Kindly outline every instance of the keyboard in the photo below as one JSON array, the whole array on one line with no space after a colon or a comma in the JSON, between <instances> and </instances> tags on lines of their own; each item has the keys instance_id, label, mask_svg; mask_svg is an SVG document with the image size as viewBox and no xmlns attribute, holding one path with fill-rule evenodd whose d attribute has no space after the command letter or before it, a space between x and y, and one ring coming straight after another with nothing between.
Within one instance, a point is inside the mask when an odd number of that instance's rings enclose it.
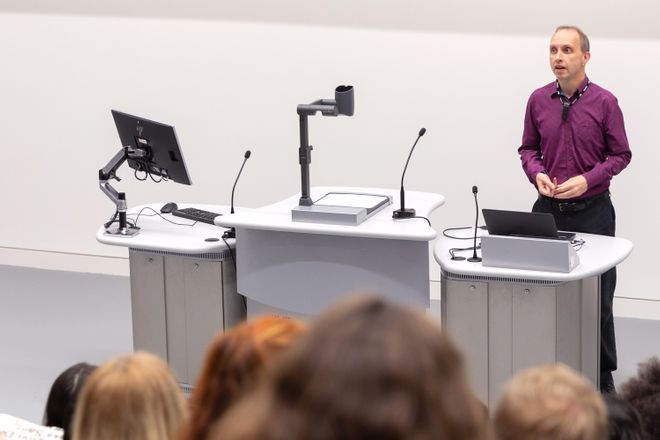
<instances>
[{"instance_id":1,"label":"keyboard","mask_svg":"<svg viewBox=\"0 0 660 440\"><path fill-rule=\"evenodd\" d=\"M172 215L179 217L184 218L195 221L202 222L210 224L214 224L214 218L223 214L202 210L195 208L184 208L172 211Z\"/></svg>"}]
</instances>

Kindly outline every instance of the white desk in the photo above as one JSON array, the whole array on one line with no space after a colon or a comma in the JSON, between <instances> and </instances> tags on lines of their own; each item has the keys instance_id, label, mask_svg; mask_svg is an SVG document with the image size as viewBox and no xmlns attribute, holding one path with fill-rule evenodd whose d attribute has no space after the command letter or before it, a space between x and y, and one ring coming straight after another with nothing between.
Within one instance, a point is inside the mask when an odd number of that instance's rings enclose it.
<instances>
[{"instance_id":1,"label":"white desk","mask_svg":"<svg viewBox=\"0 0 660 440\"><path fill-rule=\"evenodd\" d=\"M429 281L428 242L436 237L436 233L424 219L392 220L392 212L399 207L398 189L316 187L311 189L311 196L315 200L332 191L340 191L389 195L393 196L393 203L358 226L351 226L295 222L291 221L291 209L298 205L299 195L295 195L280 202L251 211L217 218L215 224L235 227L237 233L238 291L248 298L248 315L259 313L264 305L294 316L315 315L347 293L358 291L376 292L396 301L423 307L429 307ZM444 202L444 197L437 194L406 191L407 207L416 208L418 216L427 216Z\"/></svg>"},{"instance_id":2,"label":"white desk","mask_svg":"<svg viewBox=\"0 0 660 440\"><path fill-rule=\"evenodd\" d=\"M599 383L600 327L600 275L626 258L632 250L632 242L621 238L587 234L577 234L586 242L578 252L581 263L573 271L566 273L486 267L479 263L451 260L448 249L472 246L472 241L441 238L436 244L434 255L442 270L441 291L442 325L465 354L471 383L477 394L488 406L494 407L501 393L503 384L518 371L535 364L562 362L581 372L597 387ZM458 254L470 257L472 251ZM464 233L470 237L473 229Z\"/></svg>"},{"instance_id":3,"label":"white desk","mask_svg":"<svg viewBox=\"0 0 660 440\"><path fill-rule=\"evenodd\" d=\"M134 349L150 351L166 359L184 387L193 383L199 372L209 343L219 330L230 327L244 317L244 302L236 292L235 270L229 250L221 238L225 228L199 222L191 226L193 221L167 214L162 214L166 219L183 225L175 225L154 214L147 207L159 212L164 203L156 203L129 209L128 220L135 221L137 212L143 211L138 220L139 234L130 238L105 234L102 226L97 233L97 240L105 244L129 248ZM228 207L196 204L193 207L219 213L229 213ZM234 247L234 239L228 239L227 243ZM180 203L181 208L188 206Z\"/></svg>"}]
</instances>

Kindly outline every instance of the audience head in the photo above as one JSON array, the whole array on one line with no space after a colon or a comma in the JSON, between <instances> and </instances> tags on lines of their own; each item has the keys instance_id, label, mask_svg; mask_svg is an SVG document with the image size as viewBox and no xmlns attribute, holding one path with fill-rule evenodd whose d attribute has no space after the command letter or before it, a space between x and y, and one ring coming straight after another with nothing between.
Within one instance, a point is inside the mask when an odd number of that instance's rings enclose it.
<instances>
[{"instance_id":1,"label":"audience head","mask_svg":"<svg viewBox=\"0 0 660 440\"><path fill-rule=\"evenodd\" d=\"M565 365L557 364L532 367L514 376L506 386L502 397L496 409L494 422L498 440L599 440L607 438L607 418L605 405L600 395L587 380Z\"/></svg>"},{"instance_id":2,"label":"audience head","mask_svg":"<svg viewBox=\"0 0 660 440\"><path fill-rule=\"evenodd\" d=\"M639 413L630 405L615 394L605 394L603 397L607 407L609 431L609 440L645 440L646 437L644 433L641 419Z\"/></svg>"},{"instance_id":3,"label":"audience head","mask_svg":"<svg viewBox=\"0 0 660 440\"><path fill-rule=\"evenodd\" d=\"M206 438L210 427L235 401L253 387L261 376L266 366L306 330L306 325L298 320L272 316L267 316L243 323L217 336L211 344L207 353L205 362L190 401L192 412L190 419L183 428L179 438L189 440L202 440Z\"/></svg>"},{"instance_id":4,"label":"audience head","mask_svg":"<svg viewBox=\"0 0 660 440\"><path fill-rule=\"evenodd\" d=\"M174 377L164 362L152 354L139 352L132 355L113 359L101 365L89 378L81 393L74 417L73 440L111 440L124 439L147 440L170 440L179 428L184 416L185 404L183 395Z\"/></svg>"},{"instance_id":5,"label":"audience head","mask_svg":"<svg viewBox=\"0 0 660 440\"><path fill-rule=\"evenodd\" d=\"M644 429L651 438L656 439L660 438L660 361L657 357L653 357L645 363L640 365L638 371L638 375L625 383L621 388L621 398L635 408L641 417Z\"/></svg>"},{"instance_id":6,"label":"audience head","mask_svg":"<svg viewBox=\"0 0 660 440\"><path fill-rule=\"evenodd\" d=\"M461 356L444 334L423 314L375 297L360 297L343 301L321 315L308 332L286 353L280 358L258 390L242 401L222 419L214 438L226 440L264 440L297 439L314 440L379 438L387 440L474 439L489 438L487 415L467 386Z\"/></svg>"},{"instance_id":7,"label":"audience head","mask_svg":"<svg viewBox=\"0 0 660 440\"><path fill-rule=\"evenodd\" d=\"M63 371L55 380L50 390L46 405L44 417L44 425L54 427L58 427L64 429L64 440L68 440L71 436L71 425L78 396L89 375L96 369L96 366L85 363L78 363Z\"/></svg>"}]
</instances>

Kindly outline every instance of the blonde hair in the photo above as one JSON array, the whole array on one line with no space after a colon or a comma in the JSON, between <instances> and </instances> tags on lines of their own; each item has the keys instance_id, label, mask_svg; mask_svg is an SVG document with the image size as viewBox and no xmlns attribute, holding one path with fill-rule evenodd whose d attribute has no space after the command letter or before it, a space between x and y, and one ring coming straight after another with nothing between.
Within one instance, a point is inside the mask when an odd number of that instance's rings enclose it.
<instances>
[{"instance_id":1,"label":"blonde hair","mask_svg":"<svg viewBox=\"0 0 660 440\"><path fill-rule=\"evenodd\" d=\"M497 406L494 419L495 429L499 440L601 440L608 436L606 408L601 396L588 381L566 366L561 364L532 367L518 374L506 385L503 396Z\"/></svg>"},{"instance_id":2,"label":"blonde hair","mask_svg":"<svg viewBox=\"0 0 660 440\"><path fill-rule=\"evenodd\" d=\"M112 440L125 439L148 440L167 440L173 438L184 417L185 411L185 399L173 375L165 363L154 355L142 352L138 352L132 355L116 358L103 364L90 376L81 393L74 418L73 440Z\"/></svg>"}]
</instances>

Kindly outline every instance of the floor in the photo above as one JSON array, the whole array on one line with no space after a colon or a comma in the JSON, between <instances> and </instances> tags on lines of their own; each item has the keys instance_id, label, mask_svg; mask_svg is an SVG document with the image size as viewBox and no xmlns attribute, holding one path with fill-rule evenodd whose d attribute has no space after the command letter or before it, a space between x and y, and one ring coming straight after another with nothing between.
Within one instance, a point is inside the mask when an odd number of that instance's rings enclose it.
<instances>
[{"instance_id":1,"label":"floor","mask_svg":"<svg viewBox=\"0 0 660 440\"><path fill-rule=\"evenodd\" d=\"M83 361L96 364L116 355L132 351L131 308L129 279L124 277L46 270L7 266L0 266L0 372L0 413L6 413L36 422L41 421L48 392L53 381L63 370L76 363Z\"/></svg>"},{"instance_id":2,"label":"floor","mask_svg":"<svg viewBox=\"0 0 660 440\"><path fill-rule=\"evenodd\" d=\"M0 265L0 387L0 413L6 413L36 422L41 422L45 402L50 386L59 373L69 366L81 361L97 364L109 358L132 351L131 311L129 278L124 277L82 273L55 271ZM618 345L619 369L615 374L615 381L618 385L636 373L637 364L654 355L660 357L660 321L625 318L615 318ZM432 301L430 313L439 320L439 301Z\"/></svg>"}]
</instances>

